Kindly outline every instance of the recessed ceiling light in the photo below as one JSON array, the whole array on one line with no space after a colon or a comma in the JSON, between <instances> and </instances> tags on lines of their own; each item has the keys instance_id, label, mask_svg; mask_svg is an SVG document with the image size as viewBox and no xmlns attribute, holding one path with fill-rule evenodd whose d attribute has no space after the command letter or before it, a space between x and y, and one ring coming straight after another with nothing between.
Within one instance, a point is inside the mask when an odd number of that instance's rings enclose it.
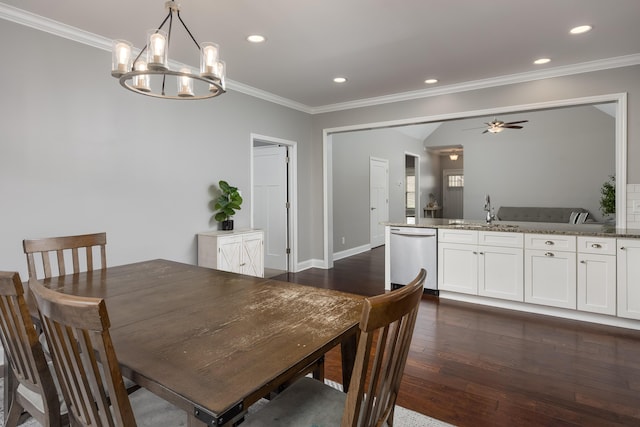
<instances>
[{"instance_id":1,"label":"recessed ceiling light","mask_svg":"<svg viewBox=\"0 0 640 427\"><path fill-rule=\"evenodd\" d=\"M264 36L256 34L252 35L249 35L246 40L252 43L261 43L265 41L266 39Z\"/></svg>"},{"instance_id":2,"label":"recessed ceiling light","mask_svg":"<svg viewBox=\"0 0 640 427\"><path fill-rule=\"evenodd\" d=\"M571 29L570 32L572 34L580 34L585 33L590 31L593 27L589 25L581 25L583 26L578 26Z\"/></svg>"},{"instance_id":3,"label":"recessed ceiling light","mask_svg":"<svg viewBox=\"0 0 640 427\"><path fill-rule=\"evenodd\" d=\"M343 77L337 77L332 80L336 83L345 83L347 80L347 78Z\"/></svg>"},{"instance_id":4,"label":"recessed ceiling light","mask_svg":"<svg viewBox=\"0 0 640 427\"><path fill-rule=\"evenodd\" d=\"M534 64L538 65L545 64L550 62L550 59L548 58L541 58L534 61Z\"/></svg>"},{"instance_id":5,"label":"recessed ceiling light","mask_svg":"<svg viewBox=\"0 0 640 427\"><path fill-rule=\"evenodd\" d=\"M429 79L425 80L425 83L428 84L434 84L438 82L438 81L439 80L431 78L433 79Z\"/></svg>"}]
</instances>

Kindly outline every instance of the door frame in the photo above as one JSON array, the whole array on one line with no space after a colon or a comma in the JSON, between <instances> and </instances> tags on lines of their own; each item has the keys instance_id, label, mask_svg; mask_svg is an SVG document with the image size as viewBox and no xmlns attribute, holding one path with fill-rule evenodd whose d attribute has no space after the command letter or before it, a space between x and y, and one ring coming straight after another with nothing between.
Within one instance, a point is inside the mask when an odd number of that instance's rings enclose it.
<instances>
[{"instance_id":1,"label":"door frame","mask_svg":"<svg viewBox=\"0 0 640 427\"><path fill-rule=\"evenodd\" d=\"M250 162L250 185L252 190L250 199L250 227L254 228L254 202L253 198L254 176L254 142L260 142L275 145L283 145L288 147L289 157L289 162L287 170L287 196L289 203L287 226L287 242L290 252L287 257L287 269L290 273L299 271L298 264L298 228L297 230L298 219L297 215L298 211L297 190L298 185L297 174L297 142L280 138L251 133L249 142L250 148L249 158Z\"/></svg>"},{"instance_id":2,"label":"door frame","mask_svg":"<svg viewBox=\"0 0 640 427\"><path fill-rule=\"evenodd\" d=\"M379 158L370 156L369 159L369 208L370 206L369 215L369 221L370 225L369 230L369 245L373 248L373 240L372 242L373 233L371 227L371 196L372 198L371 191L372 177L371 172L373 163L376 162L383 163L385 166L386 177L385 182L385 198L386 202L385 205L387 221L389 217L389 197L390 185L389 178L390 180L389 163L390 163L388 159ZM383 240L384 243L384 237Z\"/></svg>"},{"instance_id":3,"label":"door frame","mask_svg":"<svg viewBox=\"0 0 640 427\"><path fill-rule=\"evenodd\" d=\"M415 189L415 219L417 225L422 217L421 215L422 211L421 206L421 193L420 166L421 158L419 154L411 153L413 152L404 151L405 161L405 178L406 176L406 156L414 157ZM405 211L406 209L406 196L405 198Z\"/></svg>"}]
</instances>

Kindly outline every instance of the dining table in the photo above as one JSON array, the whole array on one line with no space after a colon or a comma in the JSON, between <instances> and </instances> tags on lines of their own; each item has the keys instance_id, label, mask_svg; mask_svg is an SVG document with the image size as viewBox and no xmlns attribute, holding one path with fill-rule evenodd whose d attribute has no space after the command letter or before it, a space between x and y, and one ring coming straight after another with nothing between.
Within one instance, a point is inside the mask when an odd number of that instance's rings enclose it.
<instances>
[{"instance_id":1,"label":"dining table","mask_svg":"<svg viewBox=\"0 0 640 427\"><path fill-rule=\"evenodd\" d=\"M348 387L355 356L360 316L364 297L339 291L232 273L166 260L157 259L40 280L44 285L62 293L105 299L111 325L110 332L123 375L186 412L189 426L214 426L229 425L242 417L250 406L302 374L334 347L341 345L343 385Z\"/></svg>"}]
</instances>

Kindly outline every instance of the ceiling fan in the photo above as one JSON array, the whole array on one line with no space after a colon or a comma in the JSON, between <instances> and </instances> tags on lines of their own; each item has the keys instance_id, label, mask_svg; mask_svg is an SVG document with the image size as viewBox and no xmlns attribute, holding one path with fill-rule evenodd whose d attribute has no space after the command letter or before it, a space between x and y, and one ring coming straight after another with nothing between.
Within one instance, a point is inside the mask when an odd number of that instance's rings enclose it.
<instances>
[{"instance_id":1,"label":"ceiling fan","mask_svg":"<svg viewBox=\"0 0 640 427\"><path fill-rule=\"evenodd\" d=\"M528 122L528 120L524 120L511 122L506 122L498 120L495 117L494 120L488 123L484 123L489 127L482 132L483 134L488 132L491 133L497 133L501 132L505 129L521 129L524 127L519 125L519 124Z\"/></svg>"}]
</instances>

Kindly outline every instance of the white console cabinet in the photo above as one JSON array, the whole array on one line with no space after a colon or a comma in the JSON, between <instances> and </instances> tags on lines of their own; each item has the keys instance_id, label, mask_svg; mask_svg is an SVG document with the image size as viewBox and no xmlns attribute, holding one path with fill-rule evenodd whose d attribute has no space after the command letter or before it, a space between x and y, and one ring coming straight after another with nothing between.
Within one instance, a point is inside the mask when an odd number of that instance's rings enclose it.
<instances>
[{"instance_id":1,"label":"white console cabinet","mask_svg":"<svg viewBox=\"0 0 640 427\"><path fill-rule=\"evenodd\" d=\"M264 235L262 230L235 230L233 231L211 231L198 234L198 265L215 269L259 277L264 277Z\"/></svg>"}]
</instances>

